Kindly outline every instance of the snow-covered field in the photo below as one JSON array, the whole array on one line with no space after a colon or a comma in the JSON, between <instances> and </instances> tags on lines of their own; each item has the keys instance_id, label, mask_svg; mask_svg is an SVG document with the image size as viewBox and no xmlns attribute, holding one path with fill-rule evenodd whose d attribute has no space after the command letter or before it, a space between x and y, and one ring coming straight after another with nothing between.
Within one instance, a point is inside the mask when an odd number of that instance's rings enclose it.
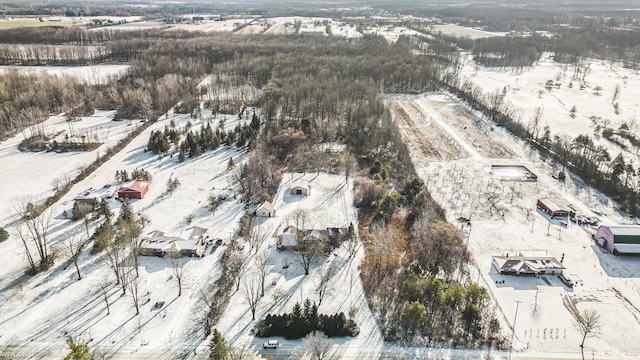
<instances>
[{"instance_id":1,"label":"snow-covered field","mask_svg":"<svg viewBox=\"0 0 640 360\"><path fill-rule=\"evenodd\" d=\"M436 32L441 32L446 35L460 37L466 37L471 39L488 38L488 37L503 36L503 34L476 29L461 26L453 24L446 24L442 25L434 25L429 28Z\"/></svg>"},{"instance_id":2,"label":"snow-covered field","mask_svg":"<svg viewBox=\"0 0 640 360\"><path fill-rule=\"evenodd\" d=\"M525 124L530 122L538 108L542 108L541 128L548 124L552 136L565 134L573 138L580 134L589 134L595 144L607 147L612 158L622 152L626 160L632 160L637 166L639 162L636 154L625 150L594 133L596 126L617 129L625 122L633 133L639 131L640 101L636 93L640 86L640 71L622 68L620 65L593 59L588 60L590 64L584 82L573 77L575 66L557 63L546 54L540 62L519 72L509 69L503 70L478 66L470 59L461 73L487 92L506 91L505 100L522 110L522 120ZM613 95L617 85L620 90L616 102L619 102L619 113L615 114ZM545 85L550 79L554 84L549 91ZM572 119L570 111L575 106L576 116ZM591 117L598 118L596 122L591 121ZM597 91L596 86L602 89Z\"/></svg>"},{"instance_id":3,"label":"snow-covered field","mask_svg":"<svg viewBox=\"0 0 640 360\"><path fill-rule=\"evenodd\" d=\"M104 154L107 149L111 147L140 125L140 121L112 121L116 111L108 111L96 110L93 116L83 117L81 121L72 122L72 130L64 115L52 116L42 124L46 134L59 134L63 137L72 131L76 136L85 135L88 141L101 142L101 146L92 151L59 153L53 152L21 152L17 147L23 139L31 133L29 129L11 138L0 143L0 153L2 158L3 182L5 190L0 196L0 226L5 227L9 224L14 201L22 197L30 197L39 202L54 193L52 183L56 179L68 178L73 179L78 173L79 166L86 166L94 161L98 155ZM114 179L112 174L107 180Z\"/></svg>"},{"instance_id":4,"label":"snow-covered field","mask_svg":"<svg viewBox=\"0 0 640 360\"><path fill-rule=\"evenodd\" d=\"M387 25L380 27L375 26L375 27L366 28L364 31L365 34L371 34L376 35L383 36L388 42L393 43L397 41L399 37L403 35L408 36L419 36L422 34L412 29L400 26Z\"/></svg>"},{"instance_id":5,"label":"snow-covered field","mask_svg":"<svg viewBox=\"0 0 640 360\"><path fill-rule=\"evenodd\" d=\"M88 66L4 66L0 66L0 74L10 71L16 70L20 72L29 73L39 73L43 72L51 75L62 76L71 76L76 78L81 81L91 84L104 84L110 79L119 79L127 74L130 67L129 65L92 65Z\"/></svg>"},{"instance_id":6,"label":"snow-covered field","mask_svg":"<svg viewBox=\"0 0 640 360\"><path fill-rule=\"evenodd\" d=\"M564 184L550 177L556 165L544 161L533 151L500 128L495 128L483 120L476 122L476 115L445 94L429 94L417 96L403 95L387 96L402 132L409 142L411 154L419 174L425 181L435 199L446 209L449 220L455 223L458 217L470 218L472 226L463 229L478 268L471 269L471 278L488 287L497 304L497 312L503 323L504 334L510 337L518 305L514 343L514 351L525 357L538 356L579 357L581 336L575 328L570 303L579 310L594 309L602 315L603 327L598 337L586 339L585 353L600 358L637 358L640 354L640 346L629 337L640 328L638 320L640 301L640 261L635 258L620 258L602 252L591 240L591 229L571 224L566 228L561 226L559 219L552 220L536 209L536 199L547 196L559 204L571 204L579 213L592 216L599 212L603 221L623 224L629 219L617 211L615 202L583 185L579 179L571 176ZM528 255L549 255L564 260L567 271L581 280L581 284L573 289L567 287L555 276L528 278L499 275L491 265L492 255L520 254ZM490 174L491 165L524 165L539 177L537 182L500 182ZM436 146L429 143L435 133L442 133L444 139ZM503 211L492 210L491 193L499 194L495 206ZM408 115L413 123L404 120Z\"/></svg>"}]
</instances>

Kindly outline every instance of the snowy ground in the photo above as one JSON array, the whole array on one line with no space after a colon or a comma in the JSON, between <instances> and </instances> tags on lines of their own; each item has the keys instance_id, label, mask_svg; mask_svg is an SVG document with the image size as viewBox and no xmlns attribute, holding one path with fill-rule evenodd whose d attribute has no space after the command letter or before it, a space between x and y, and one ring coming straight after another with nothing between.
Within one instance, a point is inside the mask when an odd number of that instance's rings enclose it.
<instances>
[{"instance_id":1,"label":"snowy ground","mask_svg":"<svg viewBox=\"0 0 640 360\"><path fill-rule=\"evenodd\" d=\"M186 259L183 295L178 298L175 280L170 279L171 269L166 259L150 257L142 259L140 274L143 302L140 315L136 317L130 296L120 296L120 291L113 281L114 276L101 255L90 255L87 248L81 255L80 264L83 280L77 281L73 266L65 266L65 258L59 257L52 270L29 278L22 277L26 264L13 228L9 227L11 238L0 245L0 260L3 264L0 274L0 345L14 345L10 350L29 358L43 358L64 353L66 336L76 336L90 341L91 347L107 353L117 353L118 357L143 358L183 358L202 343L202 336L195 328L197 293L203 286L219 276L219 258L224 248L208 249L206 257ZM246 155L234 148L222 148L179 164L175 156L161 159L145 151L150 131L163 129L172 118L180 128L190 119L188 115L171 115L168 119L162 118L85 180L78 184L52 208L54 216L50 237L54 249L60 235L74 228L83 229L82 225L63 218L60 214L69 209L76 194L88 188L98 188L113 182L115 170L142 168L152 173L154 180L145 198L131 203L135 212L143 214L152 221L144 231L161 230L170 235L177 235L186 227L195 225L207 228L210 236L228 239L236 234L239 218L244 212L244 206L232 196L213 213L205 208L209 194L218 191L227 191L232 195L236 192L233 170L227 168L230 156L239 165ZM99 284L106 280L110 282L108 295L112 314L107 315ZM182 184L170 197L165 193L168 177L178 178ZM25 168L36 168L39 160L35 155L30 158L16 159ZM233 129L239 122L236 116L226 119L226 129ZM47 172L37 172L40 184L49 184ZM152 307L157 301L165 301L163 309L156 310ZM120 202L111 201L112 208L117 211ZM191 215L194 221L187 225L186 218ZM21 188L13 195L18 195L26 190ZM195 129L201 122L192 120ZM206 120L210 114L206 110L203 115ZM218 119L213 119L215 127Z\"/></svg>"},{"instance_id":2,"label":"snowy ground","mask_svg":"<svg viewBox=\"0 0 640 360\"><path fill-rule=\"evenodd\" d=\"M441 32L446 35L460 37L466 37L472 39L489 38L487 37L503 36L503 34L476 29L461 26L453 24L446 24L442 25L434 25L429 28L436 32Z\"/></svg>"},{"instance_id":3,"label":"snowy ground","mask_svg":"<svg viewBox=\"0 0 640 360\"><path fill-rule=\"evenodd\" d=\"M599 337L587 339L584 352L599 358L635 358L640 356L640 346L628 337L639 329L640 283L640 261L635 258L620 258L601 252L591 241L591 229L571 224L566 228L560 226L560 219L551 220L535 208L536 198L547 196L559 204L571 204L579 213L594 216L592 210L603 213L602 220L620 224L629 220L616 210L616 204L605 196L587 187L572 175L563 184L551 177L552 169L558 170L557 165L542 161L536 153L500 128L495 128L462 106L454 99L441 93L417 96L403 95L387 96L402 133L409 142L413 161L435 199L446 209L448 218L453 224L460 215L471 219L472 226L463 230L477 264L477 269L471 269L472 279L488 287L497 304L497 311L503 322L504 332L508 337L516 315L516 301L519 301L513 350L524 356L538 356L579 357L581 337L573 326L574 319L568 304L574 303L578 310L595 309L601 314L604 325ZM527 278L499 275L491 266L491 256L510 254L550 255L559 259L564 255L564 265L583 282L574 289L567 288L554 276ZM538 176L538 182L499 182L490 173L491 165L524 165ZM504 210L504 217L491 210L490 195L493 191L498 194L497 208ZM433 133L444 134L443 141L434 146L429 140L434 138Z\"/></svg>"},{"instance_id":4,"label":"snowy ground","mask_svg":"<svg viewBox=\"0 0 640 360\"><path fill-rule=\"evenodd\" d=\"M593 59L589 60L590 66L584 82L585 88L581 89L582 80L573 78L575 66L557 63L551 59L549 54L545 54L540 62L531 67L525 68L520 72L510 69L504 70L477 66L470 58L463 69L462 74L470 79L488 93L496 91L502 92L506 90L505 100L522 110L522 120L526 125L531 121L537 108L543 108L543 113L540 128L549 125L552 136L565 134L573 138L580 134L590 135L595 144L606 146L612 158L622 152L626 160L632 160L636 166L640 163L636 154L636 149L632 147L627 151L594 133L596 126L617 129L625 122L636 134L640 129L637 119L640 115L640 102L635 90L640 88L640 71L622 68L619 64ZM621 89L617 101L619 105L619 114L615 113L613 105L613 93L617 85ZM544 84L549 80L560 83L560 87L554 86L549 91ZM569 113L574 105L576 109L576 115L573 119ZM597 122L590 120L592 116L599 118ZM597 95L595 88L598 86L602 88Z\"/></svg>"},{"instance_id":5,"label":"snowy ground","mask_svg":"<svg viewBox=\"0 0 640 360\"><path fill-rule=\"evenodd\" d=\"M110 79L119 79L128 73L130 65L93 65L89 66L4 66L0 66L0 75L11 70L16 70L27 73L39 73L44 72L51 75L62 76L71 76L90 84L104 84Z\"/></svg>"},{"instance_id":6,"label":"snowy ground","mask_svg":"<svg viewBox=\"0 0 640 360\"><path fill-rule=\"evenodd\" d=\"M12 202L25 196L41 201L54 193L52 185L52 180L66 177L72 180L78 173L78 168L92 163L99 154L104 154L106 150L114 145L141 124L137 121L112 121L116 111L108 111L96 110L93 116L83 117L81 121L77 121L69 124L64 115L52 116L43 123L45 134L58 134L63 137L72 131L77 135L85 135L89 141L102 142L101 146L94 151L57 153L53 152L21 152L18 148L19 143L30 134L28 130L0 143L0 152L2 159L3 180L5 191L0 194L0 226L6 227L10 221L10 215L13 210ZM112 174L105 182L114 179ZM77 185L78 192L83 190ZM97 186L102 187L104 183Z\"/></svg>"},{"instance_id":7,"label":"snowy ground","mask_svg":"<svg viewBox=\"0 0 640 360\"><path fill-rule=\"evenodd\" d=\"M396 42L401 35L412 36L412 35L419 36L422 34L412 29L400 26L386 25L381 27L373 26L364 30L364 34L370 34L383 36L388 42L392 43Z\"/></svg>"}]
</instances>

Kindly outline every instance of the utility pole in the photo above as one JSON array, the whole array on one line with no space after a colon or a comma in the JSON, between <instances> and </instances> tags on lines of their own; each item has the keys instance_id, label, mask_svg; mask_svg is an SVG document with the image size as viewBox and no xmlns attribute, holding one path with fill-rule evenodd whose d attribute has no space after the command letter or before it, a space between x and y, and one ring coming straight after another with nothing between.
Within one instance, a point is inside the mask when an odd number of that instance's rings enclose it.
<instances>
[{"instance_id":1,"label":"utility pole","mask_svg":"<svg viewBox=\"0 0 640 360\"><path fill-rule=\"evenodd\" d=\"M522 301L516 300L516 309L514 317L514 320L512 329L512 333L510 349L509 354L509 360L511 360L511 356L513 347L513 344L515 332L515 328L517 317L517 316L519 305Z\"/></svg>"}]
</instances>

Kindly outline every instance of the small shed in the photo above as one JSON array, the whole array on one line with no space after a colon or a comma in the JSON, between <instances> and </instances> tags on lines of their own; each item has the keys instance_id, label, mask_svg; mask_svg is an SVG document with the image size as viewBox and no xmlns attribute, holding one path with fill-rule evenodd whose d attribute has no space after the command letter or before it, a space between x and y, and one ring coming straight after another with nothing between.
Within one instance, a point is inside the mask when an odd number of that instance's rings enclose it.
<instances>
[{"instance_id":1,"label":"small shed","mask_svg":"<svg viewBox=\"0 0 640 360\"><path fill-rule=\"evenodd\" d=\"M148 191L149 186L148 182L139 180L134 180L129 182L122 185L117 191L118 197L123 198L133 198L142 199Z\"/></svg>"},{"instance_id":2,"label":"small shed","mask_svg":"<svg viewBox=\"0 0 640 360\"><path fill-rule=\"evenodd\" d=\"M311 193L311 189L309 185L295 185L290 188L290 194L293 195L300 195L309 196Z\"/></svg>"},{"instance_id":3,"label":"small shed","mask_svg":"<svg viewBox=\"0 0 640 360\"><path fill-rule=\"evenodd\" d=\"M562 208L556 204L550 199L545 197L546 198L541 198L537 200L537 208L547 213L551 218L560 217L569 217L570 211L566 209Z\"/></svg>"},{"instance_id":4,"label":"small shed","mask_svg":"<svg viewBox=\"0 0 640 360\"><path fill-rule=\"evenodd\" d=\"M267 217L275 217L275 213L276 213L275 209L272 203L265 201L256 208L255 213L256 216Z\"/></svg>"}]
</instances>

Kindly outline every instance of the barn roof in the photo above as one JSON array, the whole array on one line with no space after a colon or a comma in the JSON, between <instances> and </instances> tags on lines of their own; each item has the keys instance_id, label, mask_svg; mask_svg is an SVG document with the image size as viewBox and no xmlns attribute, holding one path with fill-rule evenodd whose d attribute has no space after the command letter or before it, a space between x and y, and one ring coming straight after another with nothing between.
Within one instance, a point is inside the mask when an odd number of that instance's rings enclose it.
<instances>
[{"instance_id":1,"label":"barn roof","mask_svg":"<svg viewBox=\"0 0 640 360\"><path fill-rule=\"evenodd\" d=\"M539 202L543 203L549 210L554 212L557 211L568 211L568 210L559 206L549 198L547 197L542 197L544 198L539 198Z\"/></svg>"},{"instance_id":2,"label":"barn roof","mask_svg":"<svg viewBox=\"0 0 640 360\"><path fill-rule=\"evenodd\" d=\"M148 182L139 180L133 180L131 181L126 183L121 186L118 191L137 191L141 192L148 187Z\"/></svg>"},{"instance_id":3,"label":"barn roof","mask_svg":"<svg viewBox=\"0 0 640 360\"><path fill-rule=\"evenodd\" d=\"M606 226L611 232L614 236L614 242L616 245L616 249L618 244L640 244L640 226L634 225L612 225L610 226ZM623 251L618 250L622 253Z\"/></svg>"}]
</instances>

